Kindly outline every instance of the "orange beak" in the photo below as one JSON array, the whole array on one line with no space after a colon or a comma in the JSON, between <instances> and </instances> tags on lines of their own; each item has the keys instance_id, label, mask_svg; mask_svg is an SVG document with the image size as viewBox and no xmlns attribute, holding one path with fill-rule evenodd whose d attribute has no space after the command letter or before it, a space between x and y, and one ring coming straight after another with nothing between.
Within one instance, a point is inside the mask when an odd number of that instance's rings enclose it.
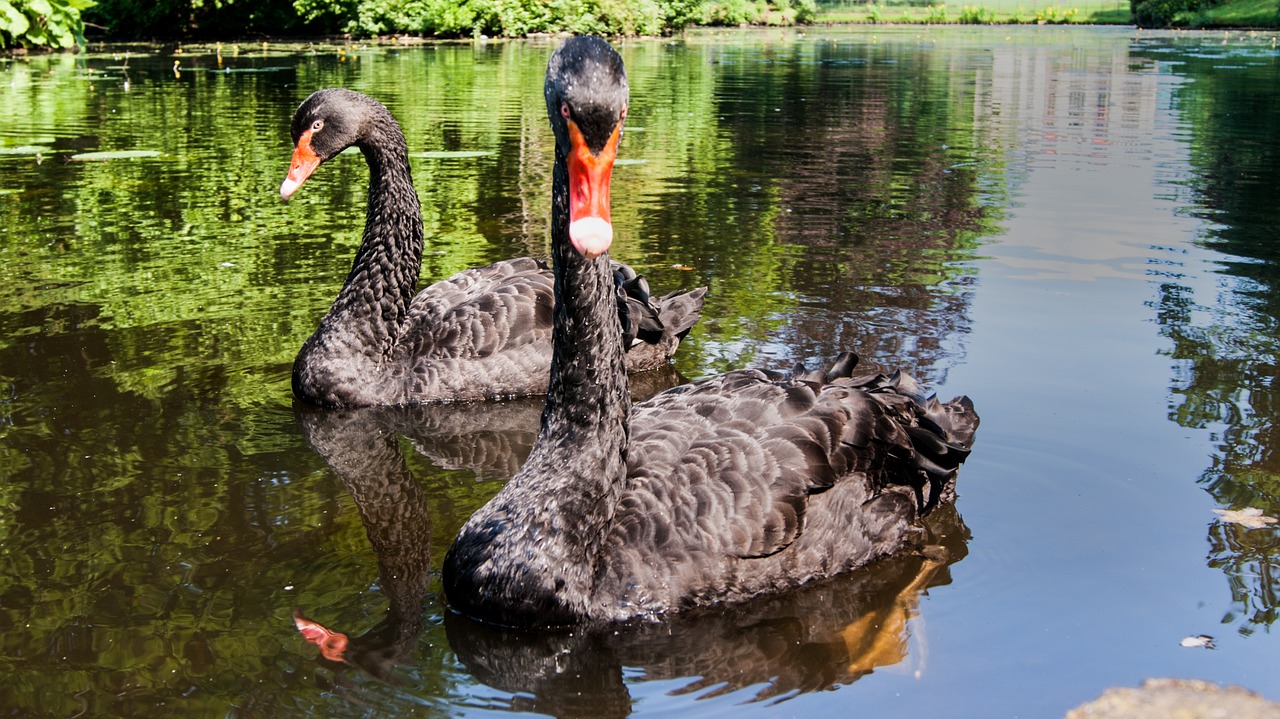
<instances>
[{"instance_id":1,"label":"orange beak","mask_svg":"<svg viewBox=\"0 0 1280 719\"><path fill-rule=\"evenodd\" d=\"M280 194L284 200L288 200L309 177L320 164L321 160L311 148L311 142L312 130L308 129L300 137L293 154L290 168L286 178L280 189Z\"/></svg>"},{"instance_id":2,"label":"orange beak","mask_svg":"<svg viewBox=\"0 0 1280 719\"><path fill-rule=\"evenodd\" d=\"M581 131L573 120L568 120L570 147L568 155L570 223L569 230L570 241L579 252L590 260L605 253L611 245L613 233L610 214L610 188L611 174L616 157L622 123L617 126L601 151L598 155L591 152Z\"/></svg>"}]
</instances>

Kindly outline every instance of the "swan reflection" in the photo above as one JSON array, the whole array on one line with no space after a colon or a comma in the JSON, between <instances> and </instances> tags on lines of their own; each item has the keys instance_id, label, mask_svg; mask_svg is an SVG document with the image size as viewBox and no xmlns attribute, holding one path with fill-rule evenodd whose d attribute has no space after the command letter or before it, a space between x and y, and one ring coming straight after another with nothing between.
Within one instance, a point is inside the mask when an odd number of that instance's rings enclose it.
<instances>
[{"instance_id":1,"label":"swan reflection","mask_svg":"<svg viewBox=\"0 0 1280 719\"><path fill-rule=\"evenodd\" d=\"M599 632L519 632L479 624L451 612L444 613L444 631L454 655L473 679L506 693L505 709L565 716L626 716L633 710L630 683L676 679L678 692L705 698L745 690L753 701L771 701L848 684L876 670L905 665L919 671L924 657L910 653L922 640L917 614L921 597L931 588L950 583L950 566L966 556L969 532L952 506L940 506L924 520L926 532L916 547L843 576L737 606L705 610L661 622L624 625ZM419 662L420 637L434 613L432 599L430 496L408 467L399 438L441 468L472 470L482 479L505 479L520 465L534 441L543 400L464 406L377 407L322 411L299 404L295 413L307 443L339 477L355 502L379 568L379 586L388 599L387 612L375 626L358 634L320 624L305 606L295 615L304 637L316 644L316 661L334 667L349 666L382 682L403 685L411 672L396 672ZM651 376L638 393L651 393L680 380L672 374Z\"/></svg>"},{"instance_id":2,"label":"swan reflection","mask_svg":"<svg viewBox=\"0 0 1280 719\"><path fill-rule=\"evenodd\" d=\"M341 480L354 501L379 566L379 586L390 602L386 615L376 627L356 636L318 622L305 607L295 608L294 619L300 633L319 648L322 661L353 666L382 681L392 681L394 666L412 662L412 654L426 622L424 608L431 577L431 523L429 498L420 481L414 477L398 442L402 436L413 450L444 470L470 470L478 480L507 480L527 457L536 437L544 401L540 396L502 402L394 407L372 407L323 410L298 402L294 413L307 445L318 454ZM672 367L638 374L632 381L633 398L639 400L684 381Z\"/></svg>"},{"instance_id":3,"label":"swan reflection","mask_svg":"<svg viewBox=\"0 0 1280 719\"><path fill-rule=\"evenodd\" d=\"M631 711L630 682L688 679L672 693L694 693L703 699L745 689L753 701L777 700L848 684L878 669L900 665L908 659L920 599L930 588L950 584L950 566L966 556L969 533L953 506L941 506L925 520L927 534L915 550L901 553L837 578L735 606L710 609L656 623L637 623L595 632L525 632L495 628L449 612L444 622L450 646L469 672L479 681L512 695L506 708L515 711L532 711L559 716L627 716Z\"/></svg>"}]
</instances>

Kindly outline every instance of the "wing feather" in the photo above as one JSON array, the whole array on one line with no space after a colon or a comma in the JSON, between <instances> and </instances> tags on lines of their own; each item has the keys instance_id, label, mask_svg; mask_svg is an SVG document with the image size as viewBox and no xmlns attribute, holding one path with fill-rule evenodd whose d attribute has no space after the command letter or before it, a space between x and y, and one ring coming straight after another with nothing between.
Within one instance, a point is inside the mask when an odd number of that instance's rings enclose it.
<instances>
[{"instance_id":1,"label":"wing feather","mask_svg":"<svg viewBox=\"0 0 1280 719\"><path fill-rule=\"evenodd\" d=\"M661 612L760 591L762 582L792 584L862 563L899 545L918 513L928 512L954 481L955 468L964 457L978 420L964 397L941 405L906 374L852 378L857 356L845 354L827 370L811 371L799 366L789 373L742 370L663 392L634 407L628 462L628 487L618 505L608 555L597 568L598 583L628 606L620 614L637 614L636 606ZM824 512L817 526L824 532L848 532L847 548L839 537L815 540L796 550L816 511ZM838 488L840 497L828 503L817 499ZM664 561L647 562L655 551Z\"/></svg>"}]
</instances>

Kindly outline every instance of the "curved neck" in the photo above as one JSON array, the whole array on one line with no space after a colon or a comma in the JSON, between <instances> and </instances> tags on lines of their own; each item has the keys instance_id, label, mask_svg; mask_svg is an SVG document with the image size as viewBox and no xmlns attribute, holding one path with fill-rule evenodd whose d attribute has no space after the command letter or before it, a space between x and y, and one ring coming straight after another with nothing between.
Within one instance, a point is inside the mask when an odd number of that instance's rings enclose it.
<instances>
[{"instance_id":1,"label":"curved neck","mask_svg":"<svg viewBox=\"0 0 1280 719\"><path fill-rule=\"evenodd\" d=\"M344 323L360 322L366 325L369 338L397 337L415 293L423 249L423 230L420 205L411 177L406 143L398 124L388 115L375 124L368 137L359 144L371 171L364 233L351 270L330 312L331 317L340 317ZM384 352L390 351L391 341L380 345Z\"/></svg>"}]
</instances>

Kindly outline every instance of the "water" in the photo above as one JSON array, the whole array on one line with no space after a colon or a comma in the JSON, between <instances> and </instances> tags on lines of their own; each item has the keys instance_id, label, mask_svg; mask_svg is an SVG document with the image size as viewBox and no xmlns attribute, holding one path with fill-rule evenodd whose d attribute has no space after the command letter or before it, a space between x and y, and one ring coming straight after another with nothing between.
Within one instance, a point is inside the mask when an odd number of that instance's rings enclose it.
<instances>
[{"instance_id":1,"label":"water","mask_svg":"<svg viewBox=\"0 0 1280 719\"><path fill-rule=\"evenodd\" d=\"M933 517L934 549L747 607L602 637L505 635L459 621L444 609L437 570L453 533L517 467L537 425L537 401L476 408L315 412L290 406L289 363L340 285L359 237L367 172L358 154L329 162L287 206L276 197L291 151L286 129L293 109L315 87L345 85L383 99L406 127L429 240L426 279L512 255L546 253L551 142L540 94L547 42L411 47L233 47L18 58L0 66L0 504L0 707L10 716L478 716L512 711L561 715L816 715L1055 716L1111 687L1167 675L1241 684L1277 700L1277 531L1220 523L1213 508L1280 510L1275 229L1280 85L1274 35L1042 27L719 32L621 43L632 85L631 111L614 182L615 254L648 274L655 289L710 285L708 308L674 363L691 380L743 365L785 366L855 348L869 367L905 367L949 396L970 394L984 418L973 457L960 473L958 512ZM294 629L293 611L352 637L343 663L326 659ZM145 151L156 156L85 162L76 153ZM1181 648L1183 636L1213 634L1217 650Z\"/></svg>"}]
</instances>

